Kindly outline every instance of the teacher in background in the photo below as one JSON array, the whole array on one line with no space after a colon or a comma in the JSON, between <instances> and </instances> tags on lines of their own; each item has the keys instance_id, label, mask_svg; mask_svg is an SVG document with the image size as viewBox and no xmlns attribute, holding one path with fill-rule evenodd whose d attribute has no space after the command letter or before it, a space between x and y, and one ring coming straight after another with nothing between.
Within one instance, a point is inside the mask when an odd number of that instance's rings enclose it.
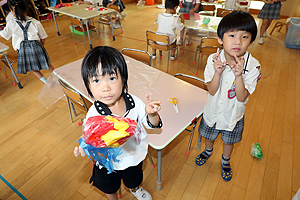
<instances>
[{"instance_id":1,"label":"teacher in background","mask_svg":"<svg viewBox=\"0 0 300 200\"><path fill-rule=\"evenodd\" d=\"M264 4L265 3L263 7L257 17L263 20L262 23L260 30L260 37L258 43L260 44L264 44L263 37L267 37L267 30L271 23L273 19L280 19L280 12L282 4L282 2L287 1L285 0L263 0Z\"/></svg>"}]
</instances>

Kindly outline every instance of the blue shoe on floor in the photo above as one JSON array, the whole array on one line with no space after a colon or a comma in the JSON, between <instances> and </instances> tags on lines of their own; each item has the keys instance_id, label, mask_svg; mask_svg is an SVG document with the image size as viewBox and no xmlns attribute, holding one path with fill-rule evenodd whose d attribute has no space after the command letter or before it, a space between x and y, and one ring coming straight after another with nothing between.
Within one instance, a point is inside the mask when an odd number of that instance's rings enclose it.
<instances>
[{"instance_id":1,"label":"blue shoe on floor","mask_svg":"<svg viewBox=\"0 0 300 200\"><path fill-rule=\"evenodd\" d=\"M229 163L227 164L222 164L221 162L222 169L222 173L221 171L222 178L226 181L230 181L232 177L232 171L231 167Z\"/></svg>"},{"instance_id":2,"label":"blue shoe on floor","mask_svg":"<svg viewBox=\"0 0 300 200\"><path fill-rule=\"evenodd\" d=\"M206 162L211 155L208 155L205 150L197 156L195 162L198 166L201 166L206 163Z\"/></svg>"}]
</instances>

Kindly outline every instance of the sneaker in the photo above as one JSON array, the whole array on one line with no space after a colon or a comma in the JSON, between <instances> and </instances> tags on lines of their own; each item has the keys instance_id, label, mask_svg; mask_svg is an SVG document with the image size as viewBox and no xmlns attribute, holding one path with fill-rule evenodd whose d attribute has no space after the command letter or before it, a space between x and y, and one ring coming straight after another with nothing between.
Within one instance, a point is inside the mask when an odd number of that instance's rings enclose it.
<instances>
[{"instance_id":1,"label":"sneaker","mask_svg":"<svg viewBox=\"0 0 300 200\"><path fill-rule=\"evenodd\" d=\"M170 57L171 62L172 61L176 59L177 55L175 53L175 55Z\"/></svg>"},{"instance_id":2,"label":"sneaker","mask_svg":"<svg viewBox=\"0 0 300 200\"><path fill-rule=\"evenodd\" d=\"M156 58L156 54L152 54L152 59L155 60Z\"/></svg>"},{"instance_id":3,"label":"sneaker","mask_svg":"<svg viewBox=\"0 0 300 200\"><path fill-rule=\"evenodd\" d=\"M263 34L263 37L267 37L267 32L266 30Z\"/></svg>"},{"instance_id":4,"label":"sneaker","mask_svg":"<svg viewBox=\"0 0 300 200\"><path fill-rule=\"evenodd\" d=\"M130 189L130 191L138 200L152 200L152 198L150 194L140 186L134 193L132 189Z\"/></svg>"},{"instance_id":5,"label":"sneaker","mask_svg":"<svg viewBox=\"0 0 300 200\"><path fill-rule=\"evenodd\" d=\"M123 20L127 15L127 13L125 14L121 14L121 19Z\"/></svg>"},{"instance_id":6,"label":"sneaker","mask_svg":"<svg viewBox=\"0 0 300 200\"><path fill-rule=\"evenodd\" d=\"M260 37L258 41L259 44L263 44L264 43L263 38L264 37Z\"/></svg>"},{"instance_id":7,"label":"sneaker","mask_svg":"<svg viewBox=\"0 0 300 200\"><path fill-rule=\"evenodd\" d=\"M179 46L183 44L183 40L181 39L180 39L177 44L178 46L179 44Z\"/></svg>"},{"instance_id":8,"label":"sneaker","mask_svg":"<svg viewBox=\"0 0 300 200\"><path fill-rule=\"evenodd\" d=\"M122 25L118 23L114 24L113 25L114 30L115 29L122 28Z\"/></svg>"}]
</instances>

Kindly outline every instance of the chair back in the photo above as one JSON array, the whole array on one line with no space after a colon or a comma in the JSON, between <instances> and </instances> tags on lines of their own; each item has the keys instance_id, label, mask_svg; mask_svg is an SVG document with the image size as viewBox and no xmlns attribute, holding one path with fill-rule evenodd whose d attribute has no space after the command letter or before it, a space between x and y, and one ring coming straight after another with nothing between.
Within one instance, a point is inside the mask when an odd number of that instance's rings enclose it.
<instances>
[{"instance_id":1,"label":"chair back","mask_svg":"<svg viewBox=\"0 0 300 200\"><path fill-rule=\"evenodd\" d=\"M200 79L200 78L184 74L178 73L174 75L175 77L180 79L191 84L207 91L208 91L207 86L204 80Z\"/></svg>"},{"instance_id":2,"label":"chair back","mask_svg":"<svg viewBox=\"0 0 300 200\"><path fill-rule=\"evenodd\" d=\"M84 97L79 93L73 89L61 80L60 79L58 80L61 85L64 92L67 97L72 103L77 105L80 109L86 112L87 112L90 107L92 104L91 102Z\"/></svg>"},{"instance_id":3,"label":"chair back","mask_svg":"<svg viewBox=\"0 0 300 200\"><path fill-rule=\"evenodd\" d=\"M230 9L220 8L217 8L217 12L216 16L219 17L224 17L226 14L225 13L229 14L230 13L234 10ZM224 16L221 15L224 13Z\"/></svg>"},{"instance_id":4,"label":"chair back","mask_svg":"<svg viewBox=\"0 0 300 200\"><path fill-rule=\"evenodd\" d=\"M162 42L168 44L169 44L169 37L166 35L160 35L152 31L147 30L146 33L147 40L147 44L150 45L149 41L150 43L151 41L151 43L156 41L157 42Z\"/></svg>"},{"instance_id":5,"label":"chair back","mask_svg":"<svg viewBox=\"0 0 300 200\"><path fill-rule=\"evenodd\" d=\"M202 54L209 55L216 52L218 47L219 48L222 49L223 47L219 43L217 39L217 37L203 37L201 41L200 47L200 51Z\"/></svg>"},{"instance_id":6,"label":"chair back","mask_svg":"<svg viewBox=\"0 0 300 200\"><path fill-rule=\"evenodd\" d=\"M80 20L76 18L70 17L69 18L72 25L80 26L81 28L82 25Z\"/></svg>"},{"instance_id":7,"label":"chair back","mask_svg":"<svg viewBox=\"0 0 300 200\"><path fill-rule=\"evenodd\" d=\"M233 11L225 10L227 11L223 11L221 14L221 17L224 17L232 12Z\"/></svg>"},{"instance_id":8,"label":"chair back","mask_svg":"<svg viewBox=\"0 0 300 200\"><path fill-rule=\"evenodd\" d=\"M115 11L119 12L119 7L115 5L109 5L111 6L107 6L107 8L112 9L116 10Z\"/></svg>"},{"instance_id":9,"label":"chair back","mask_svg":"<svg viewBox=\"0 0 300 200\"><path fill-rule=\"evenodd\" d=\"M151 56L148 52L136 49L124 48L121 51L121 53L137 60L147 64L150 66L151 66Z\"/></svg>"},{"instance_id":10,"label":"chair back","mask_svg":"<svg viewBox=\"0 0 300 200\"><path fill-rule=\"evenodd\" d=\"M203 12L204 11L213 11L214 13L215 9L215 5L202 5Z\"/></svg>"}]
</instances>

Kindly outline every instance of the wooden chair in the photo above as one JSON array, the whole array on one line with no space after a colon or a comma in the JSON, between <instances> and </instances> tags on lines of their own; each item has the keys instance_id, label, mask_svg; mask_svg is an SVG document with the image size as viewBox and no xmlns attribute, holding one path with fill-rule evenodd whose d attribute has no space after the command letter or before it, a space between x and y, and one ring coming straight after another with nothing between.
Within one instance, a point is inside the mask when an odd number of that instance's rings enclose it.
<instances>
[{"instance_id":1,"label":"wooden chair","mask_svg":"<svg viewBox=\"0 0 300 200\"><path fill-rule=\"evenodd\" d=\"M198 87L203 89L207 91L207 86L204 80L200 79L200 78L184 74L178 73L174 75L174 76L182 80ZM198 116L200 117L194 119L191 123L190 125L191 129L184 129L187 131L191 133L191 134L188 147L186 154L189 155L189 152L193 136L195 128L197 123L201 117L202 115ZM199 136L197 144L197 150L200 150L201 146L201 137L200 133Z\"/></svg>"},{"instance_id":2,"label":"wooden chair","mask_svg":"<svg viewBox=\"0 0 300 200\"><path fill-rule=\"evenodd\" d=\"M151 56L149 52L148 54L148 52L136 49L124 48L121 51L121 53L137 60L149 65L150 67L151 65Z\"/></svg>"},{"instance_id":3,"label":"wooden chair","mask_svg":"<svg viewBox=\"0 0 300 200\"><path fill-rule=\"evenodd\" d=\"M216 16L219 17L223 17L232 12L233 10L232 9L218 8L217 11Z\"/></svg>"},{"instance_id":4,"label":"wooden chair","mask_svg":"<svg viewBox=\"0 0 300 200\"><path fill-rule=\"evenodd\" d=\"M188 28L186 26L185 31L185 32L182 48L182 53L184 53L185 46L187 43L188 47L190 45L192 41L197 42L199 44L201 41L202 37L208 36L209 32L209 31L204 30L200 30Z\"/></svg>"},{"instance_id":5,"label":"wooden chair","mask_svg":"<svg viewBox=\"0 0 300 200\"><path fill-rule=\"evenodd\" d=\"M223 47L218 42L217 37L203 37L199 46L198 45L196 50L194 64L196 64L196 59L197 53L198 55L198 59L196 75L198 75L198 70L200 62L200 53L201 55L201 60L203 56L204 55L209 55L216 52L218 47L219 48L222 49ZM198 53L199 52L199 55Z\"/></svg>"},{"instance_id":6,"label":"wooden chair","mask_svg":"<svg viewBox=\"0 0 300 200\"><path fill-rule=\"evenodd\" d=\"M13 83L14 86L18 85L18 86L21 90L23 87L19 81L13 68L13 64L18 62L18 52L16 51L13 52L10 52L6 54L7 53L0 53L2 54L0 58L3 64L4 74L5 72L5 78L8 78L6 70L6 67L8 67L11 71Z\"/></svg>"},{"instance_id":7,"label":"wooden chair","mask_svg":"<svg viewBox=\"0 0 300 200\"><path fill-rule=\"evenodd\" d=\"M91 102L84 97L78 92L73 89L60 79L58 80L67 98L68 107L69 111L70 119L71 119L71 123L73 123L72 112L74 117L76 117L77 116L76 111L74 107L74 105L78 105L76 106L82 110L82 111L87 112L90 107L92 104Z\"/></svg>"},{"instance_id":8,"label":"wooden chair","mask_svg":"<svg viewBox=\"0 0 300 200\"><path fill-rule=\"evenodd\" d=\"M87 32L87 28L85 24L84 24L82 20L76 19L78 18L69 17L71 24L73 36L74 46L75 44L75 35L74 30L78 31L83 33L84 42L85 48L86 50L86 46L85 35ZM95 26L88 24L88 29L92 31L93 29L96 33L99 41L101 43L98 30L97 29Z\"/></svg>"},{"instance_id":9,"label":"wooden chair","mask_svg":"<svg viewBox=\"0 0 300 200\"><path fill-rule=\"evenodd\" d=\"M123 31L122 27L123 27L121 23L121 14L119 12L119 7L115 5L112 5L107 7L107 8L114 9L116 12L117 13L113 16L109 15L111 14L101 15L101 16L98 20L98 28L100 31L100 24L102 24L104 30L104 25L108 25L111 29L110 32L110 36L111 38L113 28L114 29L118 29L114 27L114 25L116 22L120 23L121 32L123 33Z\"/></svg>"},{"instance_id":10,"label":"wooden chair","mask_svg":"<svg viewBox=\"0 0 300 200\"><path fill-rule=\"evenodd\" d=\"M270 33L271 36L273 32L276 28L279 28L278 32L280 32L283 26L287 27L286 28L285 35L287 32L289 23L288 25L287 20L288 19L283 19L276 21L276 22L271 32Z\"/></svg>"},{"instance_id":11,"label":"wooden chair","mask_svg":"<svg viewBox=\"0 0 300 200\"><path fill-rule=\"evenodd\" d=\"M147 44L147 51L148 53L148 48L149 46L153 48L158 49L160 52L160 58L162 55L162 51L168 51L167 68L166 72L168 73L168 68L169 64L170 54L171 50L175 48L178 55L178 48L176 44L177 43L171 44L170 43L169 36L165 35L160 35L152 31L147 30L146 32ZM156 42L161 42L167 44L165 45L161 45ZM178 63L178 60L177 61Z\"/></svg>"},{"instance_id":12,"label":"wooden chair","mask_svg":"<svg viewBox=\"0 0 300 200\"><path fill-rule=\"evenodd\" d=\"M215 5L202 5L202 11L200 11L201 16L202 15L205 15L214 16L216 8Z\"/></svg>"}]
</instances>

